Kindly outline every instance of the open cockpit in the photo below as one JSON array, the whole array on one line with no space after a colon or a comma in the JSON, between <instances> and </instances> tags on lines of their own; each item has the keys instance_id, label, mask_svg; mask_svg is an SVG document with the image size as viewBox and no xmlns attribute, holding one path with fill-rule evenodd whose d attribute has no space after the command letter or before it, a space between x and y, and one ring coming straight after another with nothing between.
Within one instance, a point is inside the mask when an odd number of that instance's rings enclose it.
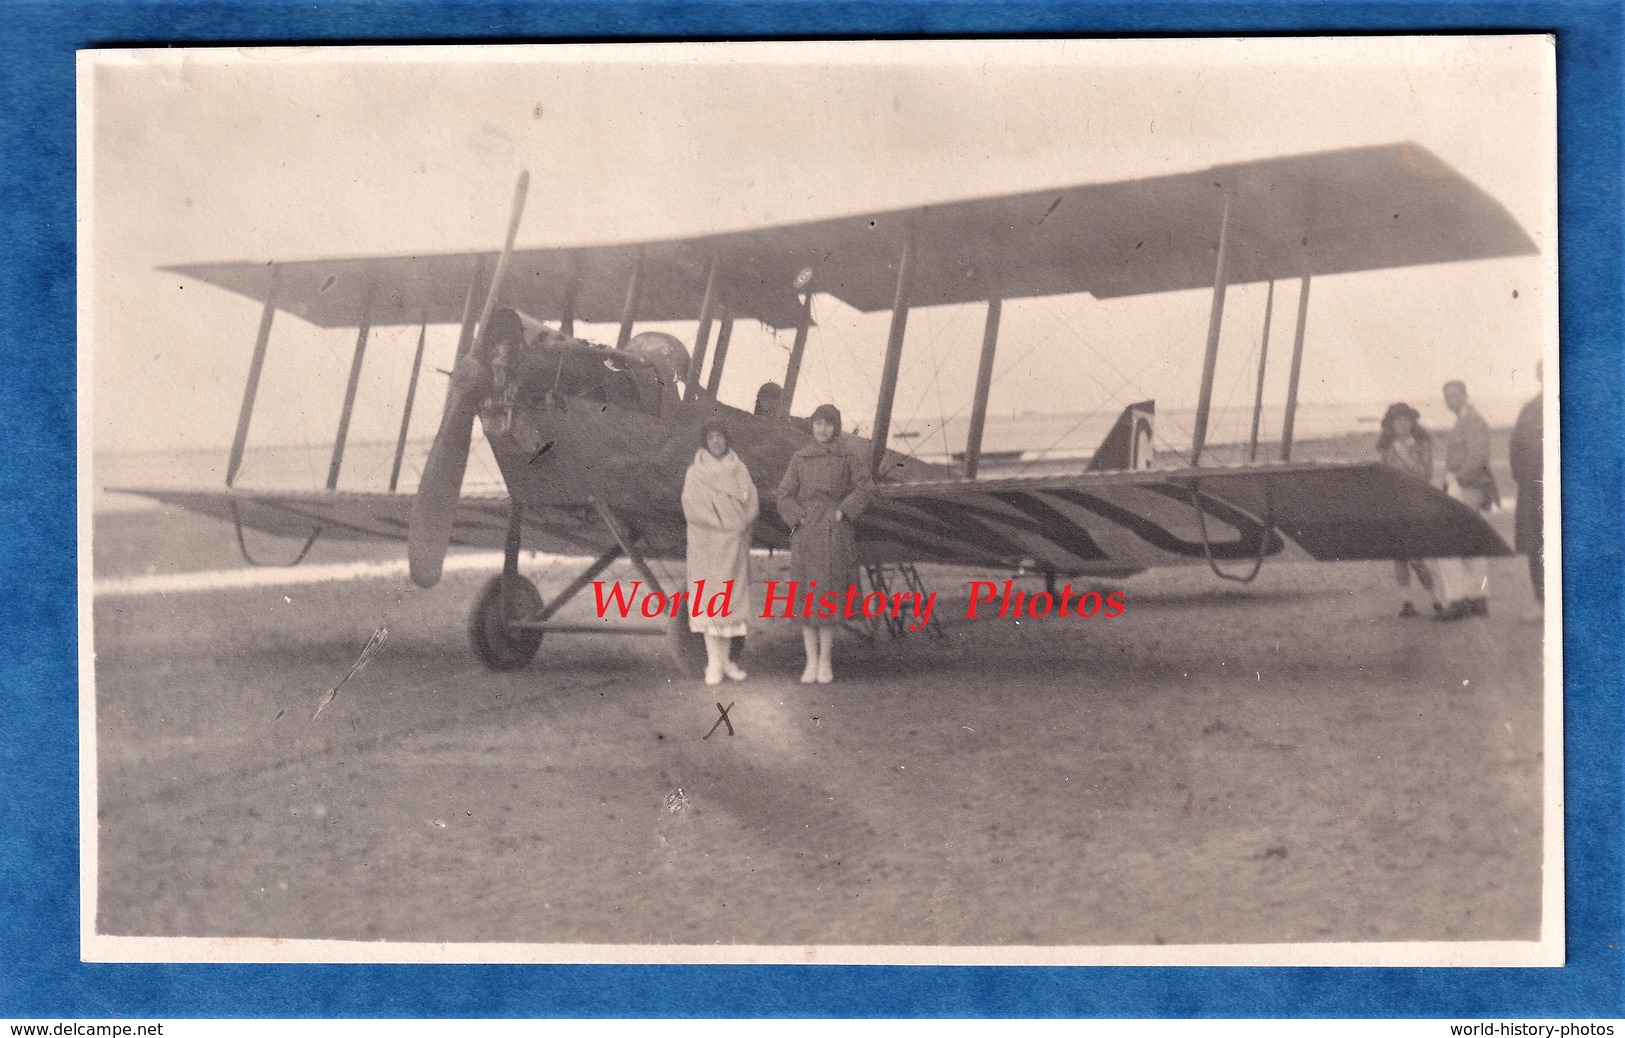
<instances>
[{"instance_id":1,"label":"open cockpit","mask_svg":"<svg viewBox=\"0 0 1625 1038\"><path fill-rule=\"evenodd\" d=\"M491 404L505 411L517 408L563 408L573 399L621 409L656 418L679 399L676 383L687 367L687 352L673 336L643 332L621 350L576 338L509 308L493 312L489 345Z\"/></svg>"}]
</instances>

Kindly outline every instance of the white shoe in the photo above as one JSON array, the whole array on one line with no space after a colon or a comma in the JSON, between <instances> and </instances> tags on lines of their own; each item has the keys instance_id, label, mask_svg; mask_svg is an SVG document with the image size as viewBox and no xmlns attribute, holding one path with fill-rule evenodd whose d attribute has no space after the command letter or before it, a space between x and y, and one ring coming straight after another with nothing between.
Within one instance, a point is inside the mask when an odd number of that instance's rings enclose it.
<instances>
[{"instance_id":1,"label":"white shoe","mask_svg":"<svg viewBox=\"0 0 1625 1038\"><path fill-rule=\"evenodd\" d=\"M801 676L801 683L806 684L810 684L816 682L818 678L818 669L816 659L809 659L806 664Z\"/></svg>"},{"instance_id":2,"label":"white shoe","mask_svg":"<svg viewBox=\"0 0 1625 1038\"><path fill-rule=\"evenodd\" d=\"M817 669L816 679L819 684L828 684L834 682L834 677L831 664L828 660L821 661Z\"/></svg>"},{"instance_id":3,"label":"white shoe","mask_svg":"<svg viewBox=\"0 0 1625 1038\"><path fill-rule=\"evenodd\" d=\"M731 660L723 664L723 674L729 679L736 681L743 681L748 677L747 672Z\"/></svg>"},{"instance_id":4,"label":"white shoe","mask_svg":"<svg viewBox=\"0 0 1625 1038\"><path fill-rule=\"evenodd\" d=\"M704 679L706 686L713 686L720 685L723 679L723 671L721 667L708 665L705 674Z\"/></svg>"}]
</instances>

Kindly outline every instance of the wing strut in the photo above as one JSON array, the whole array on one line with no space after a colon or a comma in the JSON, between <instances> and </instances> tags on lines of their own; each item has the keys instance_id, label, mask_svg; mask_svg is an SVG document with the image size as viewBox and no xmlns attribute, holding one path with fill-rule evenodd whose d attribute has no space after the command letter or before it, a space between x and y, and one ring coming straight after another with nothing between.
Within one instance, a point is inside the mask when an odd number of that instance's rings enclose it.
<instances>
[{"instance_id":1,"label":"wing strut","mask_svg":"<svg viewBox=\"0 0 1625 1038\"><path fill-rule=\"evenodd\" d=\"M619 351L624 351L629 343L640 297L643 271L643 254L640 250L636 256L628 286L615 348Z\"/></svg>"},{"instance_id":2,"label":"wing strut","mask_svg":"<svg viewBox=\"0 0 1625 1038\"><path fill-rule=\"evenodd\" d=\"M891 323L872 433L871 472L878 476L886 451L908 314L908 293L916 247L914 222L910 220L899 262Z\"/></svg>"},{"instance_id":3,"label":"wing strut","mask_svg":"<svg viewBox=\"0 0 1625 1038\"><path fill-rule=\"evenodd\" d=\"M280 270L274 263L270 265L270 285L268 289L240 411L225 481L228 488L232 485L241 465L248 431L254 407L276 307L276 301L280 279Z\"/></svg>"},{"instance_id":4,"label":"wing strut","mask_svg":"<svg viewBox=\"0 0 1625 1038\"><path fill-rule=\"evenodd\" d=\"M1256 462L1263 393L1265 384L1266 364L1273 308L1274 280L1271 279L1268 284L1265 313L1264 318L1253 413L1252 417L1249 450L1249 462Z\"/></svg>"},{"instance_id":5,"label":"wing strut","mask_svg":"<svg viewBox=\"0 0 1625 1038\"><path fill-rule=\"evenodd\" d=\"M707 352L716 304L716 283L718 268L718 253L713 251L709 265L695 341L685 382L686 395L689 400L697 397L704 360ZM721 359L721 346L719 342L719 356L713 366L714 370Z\"/></svg>"},{"instance_id":6,"label":"wing strut","mask_svg":"<svg viewBox=\"0 0 1625 1038\"><path fill-rule=\"evenodd\" d=\"M993 294L988 300L983 342L976 381L965 455L963 475L966 479L975 480L978 469L1002 310L1002 299Z\"/></svg>"},{"instance_id":7,"label":"wing strut","mask_svg":"<svg viewBox=\"0 0 1625 1038\"><path fill-rule=\"evenodd\" d=\"M475 307L484 278L485 259L483 254L476 256L474 271L465 296L456 355L456 359L461 359L472 348L474 327L478 315Z\"/></svg>"},{"instance_id":8,"label":"wing strut","mask_svg":"<svg viewBox=\"0 0 1625 1038\"><path fill-rule=\"evenodd\" d=\"M330 491L336 489L345 448L370 330L370 314L375 282L369 281L363 304L362 315L344 400L325 487Z\"/></svg>"},{"instance_id":9,"label":"wing strut","mask_svg":"<svg viewBox=\"0 0 1625 1038\"><path fill-rule=\"evenodd\" d=\"M567 338L574 338L575 307L581 281L580 254L572 252L571 257L572 274L567 284L559 325L560 334Z\"/></svg>"},{"instance_id":10,"label":"wing strut","mask_svg":"<svg viewBox=\"0 0 1625 1038\"><path fill-rule=\"evenodd\" d=\"M1283 427L1282 462L1290 461L1301 366L1311 282L1310 273L1302 274L1294 343Z\"/></svg>"},{"instance_id":11,"label":"wing strut","mask_svg":"<svg viewBox=\"0 0 1625 1038\"><path fill-rule=\"evenodd\" d=\"M1194 428L1190 464L1192 468L1198 467L1205 443L1226 293L1226 272L1230 216L1230 200L1227 193L1224 202L1219 237L1209 326L1199 399Z\"/></svg>"},{"instance_id":12,"label":"wing strut","mask_svg":"<svg viewBox=\"0 0 1625 1038\"><path fill-rule=\"evenodd\" d=\"M722 316L719 326L716 349L707 383L706 392L713 400L717 399L718 392L727 356L734 324L734 314L725 306L721 307Z\"/></svg>"},{"instance_id":13,"label":"wing strut","mask_svg":"<svg viewBox=\"0 0 1625 1038\"><path fill-rule=\"evenodd\" d=\"M403 409L401 425L389 483L389 489L392 493L396 490L405 450L425 346L427 321L426 317L421 326Z\"/></svg>"},{"instance_id":14,"label":"wing strut","mask_svg":"<svg viewBox=\"0 0 1625 1038\"><path fill-rule=\"evenodd\" d=\"M784 385L778 410L781 415L789 417L804 356L811 320L812 294L810 290L802 300L802 307L786 372Z\"/></svg>"}]
</instances>

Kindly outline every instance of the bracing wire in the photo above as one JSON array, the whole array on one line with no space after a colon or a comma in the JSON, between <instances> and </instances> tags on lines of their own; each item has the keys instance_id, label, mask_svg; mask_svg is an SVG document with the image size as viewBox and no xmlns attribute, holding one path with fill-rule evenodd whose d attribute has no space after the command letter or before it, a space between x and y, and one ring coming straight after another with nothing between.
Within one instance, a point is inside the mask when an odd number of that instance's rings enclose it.
<instances>
[{"instance_id":1,"label":"bracing wire","mask_svg":"<svg viewBox=\"0 0 1625 1038\"><path fill-rule=\"evenodd\" d=\"M837 332L831 326L830 337L842 350L850 362L850 370L858 373L870 389L878 396L878 387L859 362L849 342L845 336ZM828 351L821 348L817 351L826 396L835 382L830 372ZM817 313L815 311L812 320L819 327L821 343L825 326L817 323ZM813 306L818 307L816 294L813 298Z\"/></svg>"},{"instance_id":2,"label":"bracing wire","mask_svg":"<svg viewBox=\"0 0 1625 1038\"><path fill-rule=\"evenodd\" d=\"M1050 331L1036 341L1019 357L1009 362L1000 370L993 374L992 383L996 384L1006 376L1015 367L1022 363L1034 352L1047 342L1054 336L1056 329L1052 327ZM944 429L948 423L958 418L971 405L967 401L942 419ZM912 456L912 450L904 456Z\"/></svg>"},{"instance_id":3,"label":"bracing wire","mask_svg":"<svg viewBox=\"0 0 1625 1038\"><path fill-rule=\"evenodd\" d=\"M1088 351L1092 358L1096 359L1120 379L1123 385L1133 388L1138 393L1146 392L1139 383L1139 377L1151 366L1161 360L1161 352L1152 353L1133 375L1125 375L1109 356L1094 348L1086 338L1077 331L1065 314L1059 313L1044 300L1040 300L1065 330L1070 333L1071 339ZM1175 425L1182 432L1189 432L1182 427ZM1159 421L1159 425L1165 424Z\"/></svg>"},{"instance_id":4,"label":"bracing wire","mask_svg":"<svg viewBox=\"0 0 1625 1038\"><path fill-rule=\"evenodd\" d=\"M1256 340L1243 360L1238 373L1233 380L1227 393L1221 402L1218 411L1226 413L1231 413L1238 391L1242 388L1243 382L1249 372L1249 363L1257 353ZM1230 429L1225 434L1233 438L1239 437L1239 430ZM1217 442L1216 436L1211 442ZM1247 417L1250 421L1250 410ZM1240 442L1238 438L1232 442Z\"/></svg>"},{"instance_id":5,"label":"bracing wire","mask_svg":"<svg viewBox=\"0 0 1625 1038\"><path fill-rule=\"evenodd\" d=\"M1106 408L1117 404L1119 396L1123 388L1138 388L1131 385L1121 385L1115 389L1109 387L1089 369L1085 368L1084 373L1099 388L1107 394L1106 399L1088 412L1080 417L1042 450L1035 453L1034 457L1018 470L1018 475L1025 472L1034 464L1042 460L1063 441ZM1068 330L1073 332L1074 339L1089 350L1087 342L1068 326Z\"/></svg>"},{"instance_id":6,"label":"bracing wire","mask_svg":"<svg viewBox=\"0 0 1625 1038\"><path fill-rule=\"evenodd\" d=\"M933 373L925 388L934 388L936 392L939 422L946 447L945 429L948 418L943 414L944 408L941 399L942 358L936 348L937 344L945 333L955 322L957 313L938 327L922 346L929 354L933 363ZM923 389L916 399L914 408L901 424L905 427L911 425L925 404L926 397ZM904 455L911 458L924 441L917 440ZM898 381L900 385L904 376L900 374Z\"/></svg>"},{"instance_id":7,"label":"bracing wire","mask_svg":"<svg viewBox=\"0 0 1625 1038\"><path fill-rule=\"evenodd\" d=\"M1052 450L1084 424L1092 419L1107 407L1116 405L1116 393L1110 398L1079 418L1048 446L1038 452L1017 471L1017 475L1023 474L1033 465L1045 459L1048 454Z\"/></svg>"},{"instance_id":8,"label":"bracing wire","mask_svg":"<svg viewBox=\"0 0 1625 1038\"><path fill-rule=\"evenodd\" d=\"M942 389L940 377L934 377L933 382L937 403L937 409L939 420L938 434L941 439L944 456L951 459L953 453L947 437L947 431L946 406L942 399ZM936 375L940 376L940 366Z\"/></svg>"},{"instance_id":9,"label":"bracing wire","mask_svg":"<svg viewBox=\"0 0 1625 1038\"><path fill-rule=\"evenodd\" d=\"M949 314L946 320L940 323L923 344L934 359L936 355L934 346L948 328L953 326L957 322L959 314L959 308L955 307ZM923 355L918 348L910 355L908 362L902 368L899 375L899 384L909 374L920 361ZM940 373L940 362L937 369Z\"/></svg>"},{"instance_id":10,"label":"bracing wire","mask_svg":"<svg viewBox=\"0 0 1625 1038\"><path fill-rule=\"evenodd\" d=\"M1052 307L1046 307L1058 323L1058 327L1064 327L1070 334L1071 339L1083 347L1092 357L1097 358L1122 380L1118 391L1107 390L1113 399L1107 403L1115 402L1118 392L1125 387L1134 389L1136 393L1144 395L1145 391L1139 383L1139 378L1151 366L1161 360L1161 353L1153 353L1131 376L1127 376L1107 357L1094 348L1071 324L1064 314L1060 314ZM1190 430L1164 416L1156 422L1154 436L1171 453L1188 463L1188 454L1171 440L1163 427L1168 426L1187 436L1191 435ZM1085 372L1103 389L1108 389L1104 383L1094 376L1092 370L1085 367Z\"/></svg>"},{"instance_id":11,"label":"bracing wire","mask_svg":"<svg viewBox=\"0 0 1625 1038\"><path fill-rule=\"evenodd\" d=\"M1262 344L1259 332L1258 313L1250 309L1248 313L1249 323L1248 335L1249 349L1233 379L1229 390L1219 408L1227 412L1232 410L1237 395L1249 382L1248 375L1256 375L1256 367L1251 363L1258 353ZM1228 434L1233 438L1233 442L1242 442L1240 429L1231 429ZM1246 419L1249 424L1249 433L1251 413L1249 409ZM1236 420L1240 420L1240 415L1232 415Z\"/></svg>"}]
</instances>

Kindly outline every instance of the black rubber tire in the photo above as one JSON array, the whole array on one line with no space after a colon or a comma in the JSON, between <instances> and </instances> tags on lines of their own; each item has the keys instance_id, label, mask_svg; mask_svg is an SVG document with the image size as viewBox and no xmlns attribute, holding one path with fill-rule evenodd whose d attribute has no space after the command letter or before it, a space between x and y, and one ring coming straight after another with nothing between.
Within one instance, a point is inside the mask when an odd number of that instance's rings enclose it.
<instances>
[{"instance_id":1,"label":"black rubber tire","mask_svg":"<svg viewBox=\"0 0 1625 1038\"><path fill-rule=\"evenodd\" d=\"M685 611L679 611L679 615L667 617L666 634L669 651L680 673L689 678L703 678L707 664L707 652L703 635L689 631L689 617Z\"/></svg>"},{"instance_id":2,"label":"black rubber tire","mask_svg":"<svg viewBox=\"0 0 1625 1038\"><path fill-rule=\"evenodd\" d=\"M468 631L472 650L481 663L491 670L508 671L522 669L534 659L542 641L543 633L539 630L509 631L503 623L501 596L506 582L509 616L514 619L538 615L543 607L543 599L533 583L521 576L506 577L500 574L487 581L476 599L469 616Z\"/></svg>"}]
</instances>

